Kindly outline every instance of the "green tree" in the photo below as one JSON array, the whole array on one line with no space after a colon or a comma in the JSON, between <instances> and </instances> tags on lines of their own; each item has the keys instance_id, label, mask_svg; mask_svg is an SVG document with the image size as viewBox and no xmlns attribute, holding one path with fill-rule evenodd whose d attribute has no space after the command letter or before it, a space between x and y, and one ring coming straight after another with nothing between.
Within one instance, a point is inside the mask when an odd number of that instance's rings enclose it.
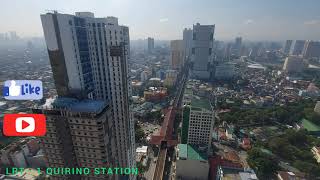
<instances>
[{"instance_id":1,"label":"green tree","mask_svg":"<svg viewBox=\"0 0 320 180\"><path fill-rule=\"evenodd\" d=\"M263 152L258 148L253 148L249 151L248 152L248 156L247 160L249 165L254 169L258 177L263 180L266 179L272 179L275 175L276 171L280 169L278 165L278 162L271 156Z\"/></svg>"},{"instance_id":2,"label":"green tree","mask_svg":"<svg viewBox=\"0 0 320 180\"><path fill-rule=\"evenodd\" d=\"M156 120L160 121L162 113L160 112L162 111L156 111L152 112L148 112L145 117L147 119L152 120Z\"/></svg>"},{"instance_id":3,"label":"green tree","mask_svg":"<svg viewBox=\"0 0 320 180\"><path fill-rule=\"evenodd\" d=\"M136 142L140 142L139 143L143 141L145 137L145 134L143 130L138 124L139 123L135 123L135 138Z\"/></svg>"},{"instance_id":4,"label":"green tree","mask_svg":"<svg viewBox=\"0 0 320 180\"><path fill-rule=\"evenodd\" d=\"M140 142L144 139L145 135L144 131L142 129L138 129L135 131L135 135L136 141Z\"/></svg>"},{"instance_id":5,"label":"green tree","mask_svg":"<svg viewBox=\"0 0 320 180\"><path fill-rule=\"evenodd\" d=\"M320 177L320 166L319 166L315 164L303 161L297 160L299 161L295 161L293 165L294 166L298 169L306 173L307 173L307 177L310 179L315 179Z\"/></svg>"},{"instance_id":6,"label":"green tree","mask_svg":"<svg viewBox=\"0 0 320 180\"><path fill-rule=\"evenodd\" d=\"M143 166L141 162L137 162L136 166L137 166L139 173L142 174L146 171L146 167Z\"/></svg>"}]
</instances>

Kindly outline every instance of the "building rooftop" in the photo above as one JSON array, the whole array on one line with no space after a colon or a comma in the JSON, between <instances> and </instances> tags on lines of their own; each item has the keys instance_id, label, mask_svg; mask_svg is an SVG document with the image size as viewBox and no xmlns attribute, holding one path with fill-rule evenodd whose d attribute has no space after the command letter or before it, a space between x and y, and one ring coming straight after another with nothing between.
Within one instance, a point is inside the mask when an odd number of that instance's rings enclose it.
<instances>
[{"instance_id":1,"label":"building rooftop","mask_svg":"<svg viewBox=\"0 0 320 180\"><path fill-rule=\"evenodd\" d=\"M4 101L0 101L0 107L5 105L8 104Z\"/></svg>"},{"instance_id":2,"label":"building rooftop","mask_svg":"<svg viewBox=\"0 0 320 180\"><path fill-rule=\"evenodd\" d=\"M159 78L151 78L148 80L153 81L161 81L161 79Z\"/></svg>"},{"instance_id":3,"label":"building rooftop","mask_svg":"<svg viewBox=\"0 0 320 180\"><path fill-rule=\"evenodd\" d=\"M47 100L46 105L45 103L45 108L65 108L75 112L98 113L100 113L107 105L107 103L103 101L99 100L92 100L88 99L84 100L80 100L73 98L59 97L55 99L51 99Z\"/></svg>"},{"instance_id":4,"label":"building rooftop","mask_svg":"<svg viewBox=\"0 0 320 180\"><path fill-rule=\"evenodd\" d=\"M184 158L182 159L187 159L188 156L187 151L187 146L189 145L185 144L178 144L179 153L179 157L180 159Z\"/></svg>"},{"instance_id":5,"label":"building rooftop","mask_svg":"<svg viewBox=\"0 0 320 180\"><path fill-rule=\"evenodd\" d=\"M198 150L199 149L191 145L185 144L178 144L179 154L179 158L182 159L194 160L205 161L207 160L207 156L203 153Z\"/></svg>"},{"instance_id":6,"label":"building rooftop","mask_svg":"<svg viewBox=\"0 0 320 180\"><path fill-rule=\"evenodd\" d=\"M241 180L253 180L258 179L255 173L245 172L240 172L239 174L241 178Z\"/></svg>"},{"instance_id":7,"label":"building rooftop","mask_svg":"<svg viewBox=\"0 0 320 180\"><path fill-rule=\"evenodd\" d=\"M223 166L218 166L218 172L217 176L219 179L228 180L256 180L258 179L254 171L249 169L246 170L242 168L233 167Z\"/></svg>"},{"instance_id":8,"label":"building rooftop","mask_svg":"<svg viewBox=\"0 0 320 180\"><path fill-rule=\"evenodd\" d=\"M199 152L199 150L190 145L188 145L188 159L197 160L202 160L200 161L205 160L207 160L207 156L203 153Z\"/></svg>"},{"instance_id":9,"label":"building rooftop","mask_svg":"<svg viewBox=\"0 0 320 180\"><path fill-rule=\"evenodd\" d=\"M149 146L143 146L136 148L136 153L147 153L148 147Z\"/></svg>"},{"instance_id":10,"label":"building rooftop","mask_svg":"<svg viewBox=\"0 0 320 180\"><path fill-rule=\"evenodd\" d=\"M199 108L209 110L211 110L211 105L208 99L206 99L196 96L194 96L191 101L191 106L194 110L194 108Z\"/></svg>"},{"instance_id":11,"label":"building rooftop","mask_svg":"<svg viewBox=\"0 0 320 180\"><path fill-rule=\"evenodd\" d=\"M292 172L278 171L278 177L284 180L290 180L295 179L306 180L305 174L303 173L296 172L294 173Z\"/></svg>"},{"instance_id":12,"label":"building rooftop","mask_svg":"<svg viewBox=\"0 0 320 180\"><path fill-rule=\"evenodd\" d=\"M8 107L7 111L13 111L17 109L19 107L15 106L14 106L9 108Z\"/></svg>"},{"instance_id":13,"label":"building rooftop","mask_svg":"<svg viewBox=\"0 0 320 180\"><path fill-rule=\"evenodd\" d=\"M200 179L198 180L208 179L209 170L209 166L208 162L204 161L194 160L178 160L176 165L176 169L177 179Z\"/></svg>"},{"instance_id":14,"label":"building rooftop","mask_svg":"<svg viewBox=\"0 0 320 180\"><path fill-rule=\"evenodd\" d=\"M40 176L40 173L37 171L39 170L29 168L25 169L22 173L17 173L17 174L13 176L27 180L38 179L36 178Z\"/></svg>"}]
</instances>

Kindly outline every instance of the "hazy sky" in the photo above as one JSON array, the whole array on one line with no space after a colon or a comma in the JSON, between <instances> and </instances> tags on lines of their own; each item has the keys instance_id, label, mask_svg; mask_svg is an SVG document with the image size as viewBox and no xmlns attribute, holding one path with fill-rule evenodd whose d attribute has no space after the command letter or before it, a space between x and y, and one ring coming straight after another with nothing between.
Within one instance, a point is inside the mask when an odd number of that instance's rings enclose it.
<instances>
[{"instance_id":1,"label":"hazy sky","mask_svg":"<svg viewBox=\"0 0 320 180\"><path fill-rule=\"evenodd\" d=\"M129 26L131 39L145 38L149 36L159 39L169 40L182 38L182 30L186 27L190 27L197 22L204 24L216 24L216 29L215 38L223 40L228 39L232 39L236 36L243 36L244 39L253 40L273 40L296 39L307 39L320 40L320 0L0 0L0 32L15 31L22 36L43 36L42 28L39 14L48 12L46 10L57 10L63 13L72 14L77 11L89 11L94 12L96 17L115 16L119 18L119 23Z\"/></svg>"}]
</instances>

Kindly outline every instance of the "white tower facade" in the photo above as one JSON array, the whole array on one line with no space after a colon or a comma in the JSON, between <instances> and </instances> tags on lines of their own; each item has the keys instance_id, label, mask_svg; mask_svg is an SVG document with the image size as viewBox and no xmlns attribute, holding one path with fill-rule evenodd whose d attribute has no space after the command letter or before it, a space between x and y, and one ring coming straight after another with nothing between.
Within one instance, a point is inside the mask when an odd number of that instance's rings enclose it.
<instances>
[{"instance_id":1,"label":"white tower facade","mask_svg":"<svg viewBox=\"0 0 320 180\"><path fill-rule=\"evenodd\" d=\"M114 165L125 167L135 167L134 148L134 125L129 105L128 86L129 86L127 61L130 57L129 31L128 27L119 25L117 17L95 18L93 13L89 12L78 12L76 15L62 14L55 12L41 15L41 19L50 60L58 96L63 97L76 97L87 98L95 100L102 100L110 103L112 110L111 114L112 118L113 129L112 134L114 141L112 145L115 150L112 155L116 161Z\"/></svg>"}]
</instances>

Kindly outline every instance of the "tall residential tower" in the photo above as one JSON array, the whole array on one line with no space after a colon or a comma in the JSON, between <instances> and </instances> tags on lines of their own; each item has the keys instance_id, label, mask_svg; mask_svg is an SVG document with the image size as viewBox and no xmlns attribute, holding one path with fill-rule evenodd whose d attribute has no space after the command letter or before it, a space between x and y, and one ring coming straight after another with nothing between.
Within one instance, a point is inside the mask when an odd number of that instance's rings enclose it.
<instances>
[{"instance_id":1,"label":"tall residential tower","mask_svg":"<svg viewBox=\"0 0 320 180\"><path fill-rule=\"evenodd\" d=\"M198 23L195 25L193 25L193 37L192 50L192 54L191 59L193 63L192 71L192 77L196 78L197 79L202 79L207 80L210 78L211 72L210 68L214 58L213 47L214 35L215 25L201 25Z\"/></svg>"},{"instance_id":2,"label":"tall residential tower","mask_svg":"<svg viewBox=\"0 0 320 180\"><path fill-rule=\"evenodd\" d=\"M119 25L117 17L95 18L93 13L87 12L78 12L74 15L62 14L55 12L41 15L41 19L58 96L58 98L54 100L43 108L43 112L47 115L48 120L54 122L48 128L48 132L55 134L61 138L55 143L51 141L50 137L46 136L44 140L47 157L54 157L55 153L49 150L54 143L61 150L60 157L55 157L66 160L61 162L60 166L82 166L85 164L80 157L86 157L87 162L94 157L87 156L90 154L96 158L102 153L105 161L114 166L129 167L135 167L134 149L134 123L129 109L128 84L127 62L129 58L129 31L128 27ZM102 164L101 158L90 163L97 166ZM86 140L91 143L78 143L79 140ZM94 143L97 143L99 150L95 149ZM69 162L66 158L71 158ZM81 132L80 134L75 131Z\"/></svg>"},{"instance_id":3,"label":"tall residential tower","mask_svg":"<svg viewBox=\"0 0 320 180\"><path fill-rule=\"evenodd\" d=\"M233 54L237 56L240 56L241 55L242 41L242 37L236 37L235 42L233 46L233 50L232 48L233 52Z\"/></svg>"},{"instance_id":4,"label":"tall residential tower","mask_svg":"<svg viewBox=\"0 0 320 180\"><path fill-rule=\"evenodd\" d=\"M184 51L184 47L183 40L173 40L170 42L171 52L171 62L170 60L171 69L175 70L179 70L183 67L184 63L185 54Z\"/></svg>"},{"instance_id":5,"label":"tall residential tower","mask_svg":"<svg viewBox=\"0 0 320 180\"><path fill-rule=\"evenodd\" d=\"M296 40L293 46L291 53L291 55L297 55L295 56L299 55L302 55L304 49L305 43L307 41L303 40Z\"/></svg>"},{"instance_id":6,"label":"tall residential tower","mask_svg":"<svg viewBox=\"0 0 320 180\"><path fill-rule=\"evenodd\" d=\"M193 37L192 29L187 29L186 27L183 31L183 37L184 49L186 58L189 58L191 56L192 44L192 35Z\"/></svg>"},{"instance_id":7,"label":"tall residential tower","mask_svg":"<svg viewBox=\"0 0 320 180\"><path fill-rule=\"evenodd\" d=\"M306 41L303 52L303 57L306 58L319 58L320 56L320 42L318 41L313 41L307 40L309 41Z\"/></svg>"},{"instance_id":8,"label":"tall residential tower","mask_svg":"<svg viewBox=\"0 0 320 180\"><path fill-rule=\"evenodd\" d=\"M154 39L150 37L148 37L147 42L148 48L148 52L151 53L153 52L154 48Z\"/></svg>"},{"instance_id":9,"label":"tall residential tower","mask_svg":"<svg viewBox=\"0 0 320 180\"><path fill-rule=\"evenodd\" d=\"M293 40L286 40L285 44L283 48L283 53L288 55L290 52L293 42Z\"/></svg>"}]
</instances>

